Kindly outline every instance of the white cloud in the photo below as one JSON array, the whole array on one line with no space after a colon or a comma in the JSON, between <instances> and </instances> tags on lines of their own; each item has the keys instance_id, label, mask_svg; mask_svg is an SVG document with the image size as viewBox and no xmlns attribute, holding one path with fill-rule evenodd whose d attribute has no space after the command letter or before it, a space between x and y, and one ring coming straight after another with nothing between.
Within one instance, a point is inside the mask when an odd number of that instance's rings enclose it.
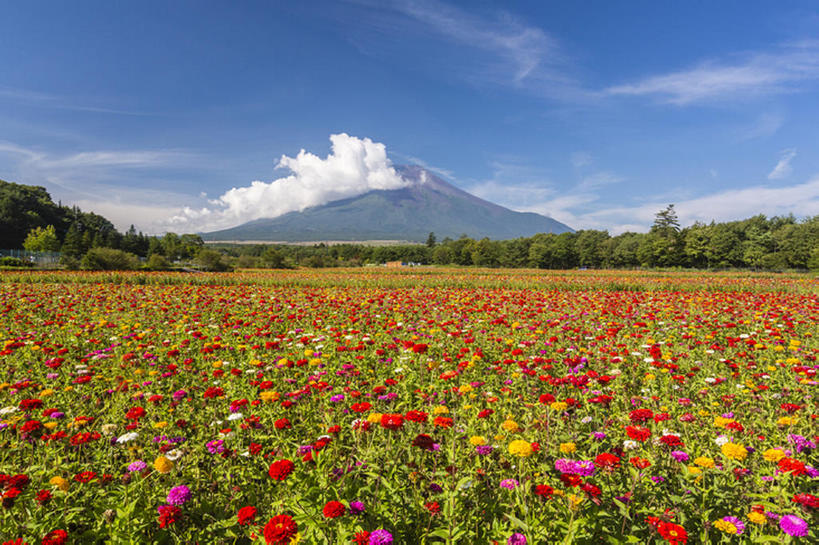
<instances>
[{"instance_id":1,"label":"white cloud","mask_svg":"<svg viewBox=\"0 0 819 545\"><path fill-rule=\"evenodd\" d=\"M679 105L685 105L697 102L733 99L738 97L797 91L801 83L819 78L819 42L808 41L802 43L786 45L773 53L756 53L736 62L708 61L694 67L666 74L651 76L635 82L610 87L604 90L605 95L653 96L664 102Z\"/></svg>"},{"instance_id":2,"label":"white cloud","mask_svg":"<svg viewBox=\"0 0 819 545\"><path fill-rule=\"evenodd\" d=\"M698 221L706 223L713 221L721 222L745 219L758 214L772 216L793 214L798 217L807 217L819 215L819 176L806 182L784 187L753 186L735 190L726 190L674 202L681 225L686 226ZM669 202L660 200L631 207L617 207L576 214L574 224L569 224L575 228L608 229L611 234L618 234L627 231L648 231L654 220L654 214L667 206Z\"/></svg>"},{"instance_id":3,"label":"white cloud","mask_svg":"<svg viewBox=\"0 0 819 545\"><path fill-rule=\"evenodd\" d=\"M797 155L796 149L790 148L782 151L780 159L772 170L768 175L768 179L773 180L783 179L790 175L792 171L791 162Z\"/></svg>"},{"instance_id":4,"label":"white cloud","mask_svg":"<svg viewBox=\"0 0 819 545\"><path fill-rule=\"evenodd\" d=\"M368 138L360 139L343 133L331 135L331 153L323 159L302 149L296 157L282 156L276 168L290 169L291 175L270 182L254 181L248 186L231 189L209 203L213 206L197 209L186 207L169 219L168 226L171 230L213 230L234 226L256 219L273 217L361 194L371 190L385 190L403 187L409 184L399 176L392 166L383 144L374 142Z\"/></svg>"}]
</instances>

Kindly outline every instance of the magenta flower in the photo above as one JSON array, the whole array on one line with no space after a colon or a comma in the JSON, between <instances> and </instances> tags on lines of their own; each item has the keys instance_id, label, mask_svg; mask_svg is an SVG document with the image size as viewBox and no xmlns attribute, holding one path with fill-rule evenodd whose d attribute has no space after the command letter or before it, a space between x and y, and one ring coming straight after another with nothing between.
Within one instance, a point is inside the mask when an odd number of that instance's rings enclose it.
<instances>
[{"instance_id":1,"label":"magenta flower","mask_svg":"<svg viewBox=\"0 0 819 545\"><path fill-rule=\"evenodd\" d=\"M384 529L379 529L370 533L369 540L369 545L391 545L393 542L393 537L391 533Z\"/></svg>"},{"instance_id":2,"label":"magenta flower","mask_svg":"<svg viewBox=\"0 0 819 545\"><path fill-rule=\"evenodd\" d=\"M526 545L527 541L526 537L520 533L514 533L509 537L507 541L507 545Z\"/></svg>"},{"instance_id":3,"label":"magenta flower","mask_svg":"<svg viewBox=\"0 0 819 545\"><path fill-rule=\"evenodd\" d=\"M167 496L166 500L169 504L177 506L181 506L182 505L191 499L191 492L189 488L185 485L181 485L172 488L169 492Z\"/></svg>"},{"instance_id":4,"label":"magenta flower","mask_svg":"<svg viewBox=\"0 0 819 545\"><path fill-rule=\"evenodd\" d=\"M790 536L801 537L807 536L808 534L809 527L806 521L799 517L794 515L785 515L780 518L779 525L782 531Z\"/></svg>"}]
</instances>

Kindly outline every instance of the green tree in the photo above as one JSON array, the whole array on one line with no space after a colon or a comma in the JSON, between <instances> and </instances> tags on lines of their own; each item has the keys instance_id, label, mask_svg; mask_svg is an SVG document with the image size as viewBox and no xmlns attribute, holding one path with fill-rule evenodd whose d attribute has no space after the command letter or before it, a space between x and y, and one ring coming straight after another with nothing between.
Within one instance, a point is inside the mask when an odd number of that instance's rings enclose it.
<instances>
[{"instance_id":1,"label":"green tree","mask_svg":"<svg viewBox=\"0 0 819 545\"><path fill-rule=\"evenodd\" d=\"M682 265L683 257L679 222L673 203L664 209L655 214L655 220L649 233L651 241L651 265L665 267Z\"/></svg>"},{"instance_id":2,"label":"green tree","mask_svg":"<svg viewBox=\"0 0 819 545\"><path fill-rule=\"evenodd\" d=\"M195 261L203 270L217 272L227 271L231 269L230 265L225 260L223 255L217 251L209 249L201 249L196 256Z\"/></svg>"},{"instance_id":3,"label":"green tree","mask_svg":"<svg viewBox=\"0 0 819 545\"><path fill-rule=\"evenodd\" d=\"M24 249L33 252L38 252L59 251L60 245L53 225L49 225L44 228L40 227L36 227L29 232L23 244Z\"/></svg>"},{"instance_id":4,"label":"green tree","mask_svg":"<svg viewBox=\"0 0 819 545\"><path fill-rule=\"evenodd\" d=\"M107 248L91 248L83 257L81 261L81 268L88 270L133 270L139 267L139 261L136 255L115 249Z\"/></svg>"},{"instance_id":5,"label":"green tree","mask_svg":"<svg viewBox=\"0 0 819 545\"><path fill-rule=\"evenodd\" d=\"M429 248L434 248L436 244L437 240L434 232L430 232L427 238L426 245Z\"/></svg>"}]
</instances>

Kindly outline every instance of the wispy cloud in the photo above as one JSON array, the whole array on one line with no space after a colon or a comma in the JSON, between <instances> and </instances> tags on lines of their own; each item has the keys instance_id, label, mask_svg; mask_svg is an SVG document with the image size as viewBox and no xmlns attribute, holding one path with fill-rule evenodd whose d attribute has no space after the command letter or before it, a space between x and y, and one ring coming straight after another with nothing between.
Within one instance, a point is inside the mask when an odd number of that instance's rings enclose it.
<instances>
[{"instance_id":1,"label":"wispy cloud","mask_svg":"<svg viewBox=\"0 0 819 545\"><path fill-rule=\"evenodd\" d=\"M819 79L819 41L807 41L783 46L772 52L750 54L732 62L723 60L710 60L693 67L665 74L650 76L638 81L609 87L603 91L604 95L650 96L660 101L681 106L699 102L727 100L745 96L752 96L799 91L806 82Z\"/></svg>"},{"instance_id":2,"label":"wispy cloud","mask_svg":"<svg viewBox=\"0 0 819 545\"><path fill-rule=\"evenodd\" d=\"M168 169L195 166L201 159L195 154L173 150L104 150L62 154L25 147L12 142L0 141L0 153L5 171L13 175L14 181L48 187L54 198L106 216L120 229L125 229L132 223L149 232L160 232L161 228L157 222L166 221L186 203L190 203L191 197L172 190L146 187L137 173L153 175Z\"/></svg>"},{"instance_id":3,"label":"wispy cloud","mask_svg":"<svg viewBox=\"0 0 819 545\"><path fill-rule=\"evenodd\" d=\"M776 180L785 178L790 175L792 171L791 162L797 155L796 149L790 148L782 151L779 160L771 172L766 176L771 180Z\"/></svg>"},{"instance_id":4,"label":"wispy cloud","mask_svg":"<svg viewBox=\"0 0 819 545\"><path fill-rule=\"evenodd\" d=\"M389 0L385 1L351 0L355 3L365 5L371 10L369 15L382 14L373 25L385 36L389 35L386 29L392 30L394 36L410 28L422 31L432 39L470 50L469 54L446 67L446 73L453 73L472 83L501 85L549 96L558 96L579 98L583 94L572 76L567 56L557 40L547 32L503 10L483 11L476 9L468 10L435 0ZM402 34L405 43L413 43ZM440 62L437 56L429 62Z\"/></svg>"},{"instance_id":5,"label":"wispy cloud","mask_svg":"<svg viewBox=\"0 0 819 545\"><path fill-rule=\"evenodd\" d=\"M151 113L129 110L112 108L96 105L92 105L54 94L45 93L28 89L23 89L5 86L0 86L0 99L33 106L63 110L131 116L143 116L156 115Z\"/></svg>"}]
</instances>

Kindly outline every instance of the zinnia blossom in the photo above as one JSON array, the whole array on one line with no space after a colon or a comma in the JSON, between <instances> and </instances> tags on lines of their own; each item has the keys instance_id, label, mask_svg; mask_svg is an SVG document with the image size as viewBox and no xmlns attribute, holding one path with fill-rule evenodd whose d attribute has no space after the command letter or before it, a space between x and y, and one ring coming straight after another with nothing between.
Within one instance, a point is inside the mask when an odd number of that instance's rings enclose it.
<instances>
[{"instance_id":1,"label":"zinnia blossom","mask_svg":"<svg viewBox=\"0 0 819 545\"><path fill-rule=\"evenodd\" d=\"M392 534L388 531L384 529L379 529L370 533L369 538L369 545L391 545L393 542L393 538Z\"/></svg>"},{"instance_id":2,"label":"zinnia blossom","mask_svg":"<svg viewBox=\"0 0 819 545\"><path fill-rule=\"evenodd\" d=\"M297 533L298 526L289 515L277 515L269 520L264 527L263 532L266 545L285 545L289 544L291 540Z\"/></svg>"},{"instance_id":3,"label":"zinnia blossom","mask_svg":"<svg viewBox=\"0 0 819 545\"><path fill-rule=\"evenodd\" d=\"M282 460L277 460L272 463L269 468L268 474L274 481L281 481L287 478L293 470L296 465L288 459L280 459Z\"/></svg>"},{"instance_id":4,"label":"zinnia blossom","mask_svg":"<svg viewBox=\"0 0 819 545\"><path fill-rule=\"evenodd\" d=\"M800 537L808 536L809 527L807 522L798 516L792 515L783 515L779 522L780 529L785 533L791 536Z\"/></svg>"},{"instance_id":5,"label":"zinnia blossom","mask_svg":"<svg viewBox=\"0 0 819 545\"><path fill-rule=\"evenodd\" d=\"M526 441L522 440L515 440L510 443L508 448L509 453L521 457L527 457L531 455L533 451L530 443Z\"/></svg>"},{"instance_id":6,"label":"zinnia blossom","mask_svg":"<svg viewBox=\"0 0 819 545\"><path fill-rule=\"evenodd\" d=\"M191 499L191 492L189 488L185 485L181 485L172 488L168 493L166 500L169 504L173 505L178 506L182 505Z\"/></svg>"}]
</instances>

